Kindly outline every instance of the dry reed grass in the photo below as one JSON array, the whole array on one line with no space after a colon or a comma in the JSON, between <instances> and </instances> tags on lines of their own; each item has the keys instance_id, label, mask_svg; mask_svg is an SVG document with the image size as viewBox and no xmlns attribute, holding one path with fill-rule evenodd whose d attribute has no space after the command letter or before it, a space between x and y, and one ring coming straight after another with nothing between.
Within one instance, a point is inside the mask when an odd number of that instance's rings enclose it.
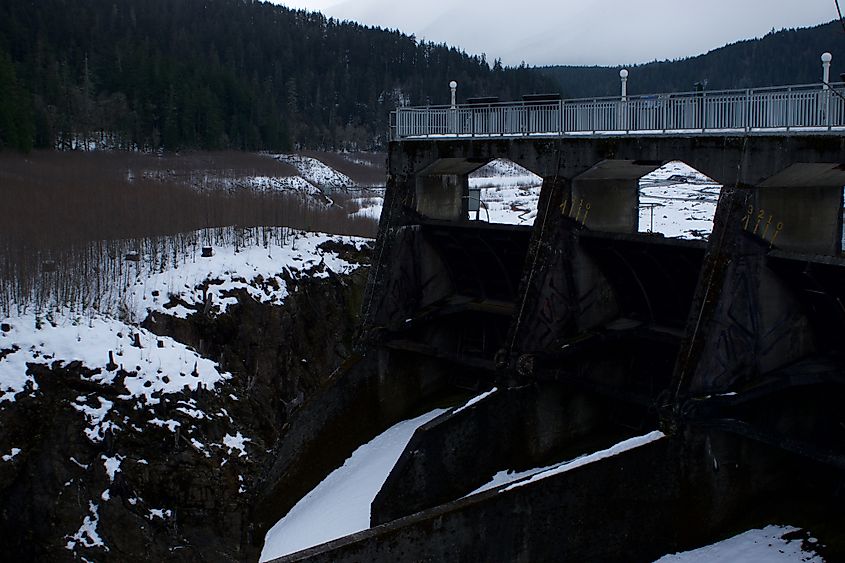
<instances>
[{"instance_id":1,"label":"dry reed grass","mask_svg":"<svg viewBox=\"0 0 845 563\"><path fill-rule=\"evenodd\" d=\"M137 251L157 269L215 238L217 243L238 244L284 235L267 227L285 227L347 235L374 236L378 224L370 219L348 216L354 210L354 202L340 194L333 199L339 204L328 208L298 194L247 190L197 189L197 174L234 179L251 176L290 176L297 172L291 167L263 156L240 153L203 153L163 156L127 153L78 153L36 152L26 156L0 153L0 314L8 316L13 309L34 301L39 306L70 304L96 308L110 280L123 276L123 255Z\"/></svg>"}]
</instances>

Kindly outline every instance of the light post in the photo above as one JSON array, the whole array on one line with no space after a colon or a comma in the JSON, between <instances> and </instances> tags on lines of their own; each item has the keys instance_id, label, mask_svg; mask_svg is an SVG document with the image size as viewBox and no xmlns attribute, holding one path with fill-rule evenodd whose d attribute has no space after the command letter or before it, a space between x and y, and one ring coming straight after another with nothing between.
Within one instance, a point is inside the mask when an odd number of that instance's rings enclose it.
<instances>
[{"instance_id":1,"label":"light post","mask_svg":"<svg viewBox=\"0 0 845 563\"><path fill-rule=\"evenodd\" d=\"M451 90L451 109L456 109L456 91L458 84L456 81L452 80L451 82L450 80L449 86Z\"/></svg>"},{"instance_id":2,"label":"light post","mask_svg":"<svg viewBox=\"0 0 845 563\"><path fill-rule=\"evenodd\" d=\"M823 72L823 89L829 89L830 69L832 58L832 53L826 52L821 55L821 59Z\"/></svg>"},{"instance_id":3,"label":"light post","mask_svg":"<svg viewBox=\"0 0 845 563\"><path fill-rule=\"evenodd\" d=\"M629 73L627 69L622 69L619 71L619 75L621 82L621 94L620 103L618 104L617 117L617 127L621 130L627 131L629 126L627 112L627 82Z\"/></svg>"},{"instance_id":4,"label":"light post","mask_svg":"<svg viewBox=\"0 0 845 563\"><path fill-rule=\"evenodd\" d=\"M619 74L621 81L621 97L622 101L626 101L627 97L627 82L629 73L627 69L621 69Z\"/></svg>"}]
</instances>

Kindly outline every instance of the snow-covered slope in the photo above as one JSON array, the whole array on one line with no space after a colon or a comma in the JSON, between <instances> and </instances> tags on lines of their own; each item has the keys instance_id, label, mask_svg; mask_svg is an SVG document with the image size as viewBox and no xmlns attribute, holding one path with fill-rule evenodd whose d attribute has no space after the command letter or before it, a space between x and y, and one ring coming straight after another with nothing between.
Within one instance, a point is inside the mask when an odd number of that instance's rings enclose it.
<instances>
[{"instance_id":1,"label":"snow-covered slope","mask_svg":"<svg viewBox=\"0 0 845 563\"><path fill-rule=\"evenodd\" d=\"M443 413L445 409L437 409L418 417L398 423L366 444L359 447L342 466L333 472L303 498L278 522L267 532L260 560L265 561L330 541L370 527L370 506L417 428Z\"/></svg>"},{"instance_id":2,"label":"snow-covered slope","mask_svg":"<svg viewBox=\"0 0 845 563\"><path fill-rule=\"evenodd\" d=\"M99 371L88 378L91 383L107 386L116 383L119 368L132 373L120 379L125 391L121 398L137 398L144 396L150 405L157 402L152 394L181 392L185 387L193 391L199 387L210 389L231 376L217 368L215 363L202 357L193 350L173 339L157 336L144 329L104 316L77 317L73 315L51 314L41 317L32 313L4 320L12 328L8 331L0 331L0 358L0 403L14 400L16 395L28 389L37 390L35 379L28 373L27 364L67 364L80 361L86 368ZM91 428L98 435L102 435L101 429Z\"/></svg>"},{"instance_id":3,"label":"snow-covered slope","mask_svg":"<svg viewBox=\"0 0 845 563\"><path fill-rule=\"evenodd\" d=\"M149 398L156 391L175 392L200 386L212 388L227 377L213 363L172 339L156 336L137 325L155 311L184 319L191 313L219 314L238 301L234 293L242 291L258 302L281 304L288 294L288 281L303 276L325 279L330 273L346 274L360 266L345 260L324 246L328 243L348 244L360 250L366 239L292 231L287 236L267 238L267 244L217 246L211 258L192 253L163 269L158 261L146 255L126 265L132 272L99 288L104 297L97 299L98 309L79 310L58 305L46 308L30 303L14 308L19 312L2 320L6 330L0 332L0 402L12 400L15 395L35 386L35 381L27 372L27 363L62 364L78 361L89 369L102 370L92 381L105 384L114 383L116 369L120 367L135 374L124 379L123 384L130 396L145 395Z\"/></svg>"},{"instance_id":4,"label":"snow-covered slope","mask_svg":"<svg viewBox=\"0 0 845 563\"><path fill-rule=\"evenodd\" d=\"M326 278L330 272L345 274L358 267L342 259L335 253L324 250L321 246L328 242L351 244L358 248L367 243L365 239L294 231L284 244L255 244L239 247L230 245L216 248L211 258L193 255L175 268L162 272L149 272L139 274L126 296L125 307L136 319L143 320L152 310L183 318L206 304L215 312L224 312L228 306L237 302L232 292L239 290L245 291L256 301L280 304L288 294L285 276L295 278L307 270L310 277Z\"/></svg>"},{"instance_id":5,"label":"snow-covered slope","mask_svg":"<svg viewBox=\"0 0 845 563\"><path fill-rule=\"evenodd\" d=\"M316 158L293 154L280 154L272 156L280 161L294 166L298 171L301 177L310 183L317 187L329 190L336 189L342 189L354 186L354 182L347 176L328 166Z\"/></svg>"}]
</instances>

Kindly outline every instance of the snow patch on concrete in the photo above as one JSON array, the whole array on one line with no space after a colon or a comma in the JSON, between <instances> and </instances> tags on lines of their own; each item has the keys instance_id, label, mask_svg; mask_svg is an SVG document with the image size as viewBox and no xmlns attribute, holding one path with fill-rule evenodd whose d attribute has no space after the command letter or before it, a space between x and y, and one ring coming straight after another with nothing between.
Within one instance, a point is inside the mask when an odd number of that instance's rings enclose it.
<instances>
[{"instance_id":1,"label":"snow patch on concrete","mask_svg":"<svg viewBox=\"0 0 845 563\"><path fill-rule=\"evenodd\" d=\"M658 559L655 563L783 563L799 561L809 563L823 563L824 559L817 554L802 550L802 541L784 539L785 534L799 530L790 526L770 525L762 529L755 529L747 531L725 540L694 550L668 555Z\"/></svg>"},{"instance_id":2,"label":"snow patch on concrete","mask_svg":"<svg viewBox=\"0 0 845 563\"><path fill-rule=\"evenodd\" d=\"M495 387L471 399L464 405L454 410L453 414L457 414L470 407L480 402L494 393L499 389Z\"/></svg>"},{"instance_id":3,"label":"snow patch on concrete","mask_svg":"<svg viewBox=\"0 0 845 563\"><path fill-rule=\"evenodd\" d=\"M509 490L586 465L593 462L610 457L663 438L664 434L658 430L645 435L624 440L607 449L583 456L567 461L543 467L529 469L522 471L504 470L495 474L491 480L465 496L470 496L485 491L501 487L510 483L508 487L501 489L502 492Z\"/></svg>"},{"instance_id":4,"label":"snow patch on concrete","mask_svg":"<svg viewBox=\"0 0 845 563\"><path fill-rule=\"evenodd\" d=\"M267 532L260 560L265 561L330 541L370 527L370 506L417 428L444 412L442 408L418 417L398 423L371 441L357 449L342 467L333 472L294 506L288 513Z\"/></svg>"},{"instance_id":5,"label":"snow patch on concrete","mask_svg":"<svg viewBox=\"0 0 845 563\"><path fill-rule=\"evenodd\" d=\"M583 456L567 462L539 470L539 471L526 479L518 481L503 489L502 492L514 489L546 478L551 477L600 460L615 456L630 450L661 439L666 436L661 431L654 431L648 434L628 439L618 443L607 449Z\"/></svg>"}]
</instances>

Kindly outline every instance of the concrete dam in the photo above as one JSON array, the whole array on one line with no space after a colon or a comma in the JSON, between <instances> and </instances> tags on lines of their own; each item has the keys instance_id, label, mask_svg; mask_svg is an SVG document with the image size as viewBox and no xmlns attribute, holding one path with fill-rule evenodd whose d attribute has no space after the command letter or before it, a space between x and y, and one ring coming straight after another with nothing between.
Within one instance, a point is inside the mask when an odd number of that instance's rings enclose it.
<instances>
[{"instance_id":1,"label":"concrete dam","mask_svg":"<svg viewBox=\"0 0 845 563\"><path fill-rule=\"evenodd\" d=\"M362 312L360 355L293 419L274 468L266 477L259 527L273 523L364 440L453 390L498 390L468 408L450 411L419 428L371 506L371 529L285 557L277 561L651 561L664 554L704 545L752 527L784 522L811 529L833 559L844 557L845 385L845 260L842 255L845 136L830 129L824 132L666 132L661 134L515 135L494 134L407 136L390 143L386 198ZM639 179L673 159L683 161L723 185L709 240L680 240L638 231ZM513 161L543 178L534 227L492 224L468 219L473 200L467 175L494 159ZM501 468L526 469L605 450L625 440L645 436L637 445L537 480L471 494Z\"/></svg>"}]
</instances>

